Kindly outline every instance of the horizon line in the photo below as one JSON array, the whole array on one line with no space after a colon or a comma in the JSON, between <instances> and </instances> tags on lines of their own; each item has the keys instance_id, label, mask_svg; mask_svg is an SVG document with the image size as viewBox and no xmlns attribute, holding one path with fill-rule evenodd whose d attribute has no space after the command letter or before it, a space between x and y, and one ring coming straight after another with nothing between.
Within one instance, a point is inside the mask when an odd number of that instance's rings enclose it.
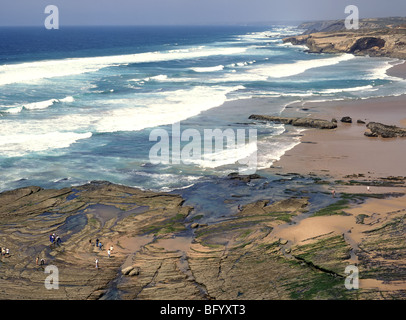
<instances>
[{"instance_id":1,"label":"horizon line","mask_svg":"<svg viewBox=\"0 0 406 320\"><path fill-rule=\"evenodd\" d=\"M204 23L179 23L152 24L148 23L140 24L117 24L113 23L109 24L74 24L70 23L66 24L60 24L60 26L65 27L204 27L241 26L268 26L280 24L294 24L298 25L302 23L316 22L331 21L344 21L344 18L339 18L337 19L331 18L329 19L301 19L289 20L291 19L283 20L266 21L246 22L232 22L226 23L222 22ZM0 24L0 27L16 27L14 28L22 27L20 28L29 27L43 27L43 24L29 24L25 25L11 24ZM378 16L374 17L360 17L359 21L360 20L369 19L406 19L406 16L389 16L381 17Z\"/></svg>"}]
</instances>

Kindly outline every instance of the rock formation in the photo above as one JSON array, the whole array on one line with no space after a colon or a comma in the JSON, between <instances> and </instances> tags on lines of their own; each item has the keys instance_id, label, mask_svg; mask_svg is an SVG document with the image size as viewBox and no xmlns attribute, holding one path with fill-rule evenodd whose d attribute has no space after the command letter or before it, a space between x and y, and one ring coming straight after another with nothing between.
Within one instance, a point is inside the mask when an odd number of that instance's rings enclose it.
<instances>
[{"instance_id":1,"label":"rock formation","mask_svg":"<svg viewBox=\"0 0 406 320\"><path fill-rule=\"evenodd\" d=\"M311 197L289 197L276 201L266 199L244 204L241 209L226 218L210 224L199 224L198 228L189 229L187 219L192 208L184 206L184 199L178 195L146 191L105 182L93 182L83 186L53 190L30 187L0 193L0 246L10 248L10 254L1 256L0 299L127 299L188 300L222 299L227 300L268 299L331 299L404 298L403 290L380 291L376 289L347 290L343 284L344 274L352 248L341 233L329 233L307 240L301 245L271 234L279 226L288 227L295 218L306 213L314 204ZM367 249L360 251L360 270L368 274L368 278L390 281L405 279L405 268L398 262L401 252L397 249L404 241L404 211L379 224L372 224L373 216L363 218L363 224L371 223L372 231L364 236L360 246ZM59 269L59 288L51 291L45 288L44 281L48 275L43 269L51 264ZM96 238L108 248L114 244L111 257L94 245ZM53 233L60 235L63 242L59 245L51 244L48 236ZM373 253L384 251L391 259L382 267L382 260ZM46 260L44 266L36 262L36 257ZM386 232L385 226L389 226L394 233ZM97 269L95 259L100 261Z\"/></svg>"},{"instance_id":2,"label":"rock formation","mask_svg":"<svg viewBox=\"0 0 406 320\"><path fill-rule=\"evenodd\" d=\"M333 129L337 127L337 123L331 121L319 119L292 117L269 116L265 115L250 115L249 119L279 123L291 125L295 126L311 128L326 129Z\"/></svg>"},{"instance_id":3,"label":"rock formation","mask_svg":"<svg viewBox=\"0 0 406 320\"><path fill-rule=\"evenodd\" d=\"M371 137L377 137L379 136L383 138L391 138L402 137L406 137L406 128L402 128L395 126L387 125L379 123L373 122L369 122L366 127L370 130L365 132L365 135Z\"/></svg>"},{"instance_id":4,"label":"rock formation","mask_svg":"<svg viewBox=\"0 0 406 320\"><path fill-rule=\"evenodd\" d=\"M343 118L342 116L341 122L346 123L352 123L352 118L348 116L344 116Z\"/></svg>"},{"instance_id":5,"label":"rock formation","mask_svg":"<svg viewBox=\"0 0 406 320\"><path fill-rule=\"evenodd\" d=\"M245 182L249 182L254 179L259 179L263 178L261 176L257 174L241 175L236 172L235 172L228 174L228 177L233 180L239 180Z\"/></svg>"}]
</instances>

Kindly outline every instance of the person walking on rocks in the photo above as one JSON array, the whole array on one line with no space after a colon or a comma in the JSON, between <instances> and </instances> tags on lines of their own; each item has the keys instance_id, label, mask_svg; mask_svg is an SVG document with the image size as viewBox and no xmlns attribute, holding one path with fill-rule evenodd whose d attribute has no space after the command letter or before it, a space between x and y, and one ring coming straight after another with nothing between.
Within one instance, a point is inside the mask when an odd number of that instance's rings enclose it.
<instances>
[{"instance_id":1,"label":"person walking on rocks","mask_svg":"<svg viewBox=\"0 0 406 320\"><path fill-rule=\"evenodd\" d=\"M108 258L110 258L111 251L110 250L110 249L107 250Z\"/></svg>"},{"instance_id":2,"label":"person walking on rocks","mask_svg":"<svg viewBox=\"0 0 406 320\"><path fill-rule=\"evenodd\" d=\"M99 267L98 263L99 263L98 259L96 257L95 262L95 266L97 270Z\"/></svg>"},{"instance_id":3,"label":"person walking on rocks","mask_svg":"<svg viewBox=\"0 0 406 320\"><path fill-rule=\"evenodd\" d=\"M53 243L54 245L55 239L56 239L55 234L51 234L50 237L51 246Z\"/></svg>"},{"instance_id":4,"label":"person walking on rocks","mask_svg":"<svg viewBox=\"0 0 406 320\"><path fill-rule=\"evenodd\" d=\"M100 246L99 245L99 239L97 237L96 242L96 247Z\"/></svg>"}]
</instances>

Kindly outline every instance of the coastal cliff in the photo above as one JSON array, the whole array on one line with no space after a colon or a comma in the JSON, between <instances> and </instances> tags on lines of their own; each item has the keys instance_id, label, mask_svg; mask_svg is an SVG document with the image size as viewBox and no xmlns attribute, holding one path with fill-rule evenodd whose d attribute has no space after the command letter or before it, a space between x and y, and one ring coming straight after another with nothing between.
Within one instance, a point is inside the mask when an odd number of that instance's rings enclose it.
<instances>
[{"instance_id":1,"label":"coastal cliff","mask_svg":"<svg viewBox=\"0 0 406 320\"><path fill-rule=\"evenodd\" d=\"M291 43L294 45L304 45L308 47L310 53L348 53L358 55L368 55L374 57L389 57L402 59L406 59L406 18L399 18L395 24L387 23L388 19L376 19L372 22L367 23L364 21L360 21L360 29L356 30L346 30L343 21L331 22L302 24L299 28L309 28L301 35L290 37L283 39L283 43Z\"/></svg>"}]
</instances>

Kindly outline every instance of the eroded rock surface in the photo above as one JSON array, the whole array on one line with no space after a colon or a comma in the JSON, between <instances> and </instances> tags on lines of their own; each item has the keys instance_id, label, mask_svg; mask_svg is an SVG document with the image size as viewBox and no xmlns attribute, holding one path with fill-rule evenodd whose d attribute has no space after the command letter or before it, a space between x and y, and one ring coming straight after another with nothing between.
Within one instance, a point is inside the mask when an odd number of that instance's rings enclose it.
<instances>
[{"instance_id":1,"label":"eroded rock surface","mask_svg":"<svg viewBox=\"0 0 406 320\"><path fill-rule=\"evenodd\" d=\"M183 205L185 200L177 195L145 191L104 182L94 182L83 186L58 190L46 190L36 187L24 188L0 194L0 246L10 248L10 255L1 256L0 299L156 299L162 300L199 299L369 299L383 296L405 298L405 291L396 287L382 292L377 288L372 289L348 290L344 287L345 270L355 249L342 233L331 232L297 243L278 238L274 231L296 225L295 220L303 216L312 207L308 197L291 197L278 201L264 199L243 205L239 211L219 221L193 229L187 219L192 208ZM360 270L372 280L401 281L404 277L404 210L394 212L385 222L368 215L361 220L354 216L354 224L371 225L360 242L358 250ZM43 282L49 274L44 273L44 267L55 265L59 271L59 290L47 290ZM62 238L61 245L50 244L49 237L53 232ZM94 245L97 238L105 247L101 250ZM45 259L45 265L36 264L36 258ZM107 251L112 245L113 249L109 259ZM99 259L99 269L95 265L95 259Z\"/></svg>"}]
</instances>

